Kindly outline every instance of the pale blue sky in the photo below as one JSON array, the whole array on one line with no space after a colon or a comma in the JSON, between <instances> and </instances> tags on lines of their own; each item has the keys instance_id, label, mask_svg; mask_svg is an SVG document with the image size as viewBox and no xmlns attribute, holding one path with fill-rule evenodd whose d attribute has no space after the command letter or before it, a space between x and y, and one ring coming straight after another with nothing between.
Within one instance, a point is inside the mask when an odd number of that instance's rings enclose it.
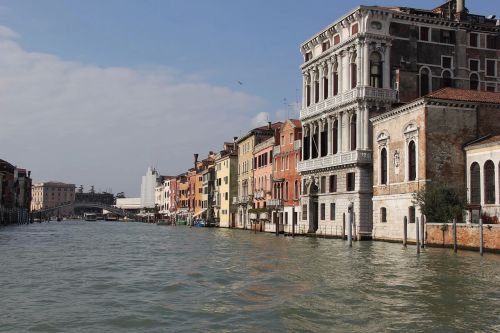
<instances>
[{"instance_id":1,"label":"pale blue sky","mask_svg":"<svg viewBox=\"0 0 500 333\"><path fill-rule=\"evenodd\" d=\"M125 192L138 195L140 177L149 165L156 165L163 174L176 174L191 166L192 152L198 152L203 158L208 150L218 150L223 141L239 135L252 126L251 119L260 112L267 112L272 121L285 115L283 97L293 103L300 95L301 77L299 67L302 60L299 50L300 43L360 3L349 1L339 1L205 0L138 0L134 1L118 0L0 0L0 25L9 28L19 36L7 39L22 49L15 57L26 56L26 62L16 62L18 69L29 76L29 68L42 68L39 80L28 79L22 84L35 94L22 97L33 100L29 107L40 106L40 114L64 105L39 104L37 94L56 96L60 100L78 101L74 94L58 96L67 74L75 67L86 68L93 76L98 69L125 69L133 72L110 75L147 75L131 82L123 92L124 99L154 81L159 93L145 94L126 102L126 106L137 103L137 108L126 114L115 113L110 119L129 119L132 114L145 111L144 116L153 120L134 134L135 143L127 143L135 156L129 167L122 165L127 161L107 149L97 154L102 162L88 162L88 158L102 146L92 134L80 132L76 119L68 120L75 132L54 136L48 126L43 133L45 148L57 143L60 154L50 154L46 162L32 150L27 156L16 144L0 149L0 157L32 169L35 180L57 179ZM169 93L191 99L182 88L194 84L199 94L193 96L191 111L182 124L177 122L175 113L164 111L162 120L154 112L155 104L139 105L140 101L161 96L162 89L174 89ZM217 117L228 124L214 135L201 128L186 128L188 123L213 114L203 114L203 100L198 96L211 96L206 87L219 89L222 96L218 103L207 106L206 111L228 108ZM76 112L84 113L95 106L97 114L108 112L100 98L120 99L120 90L98 97L97 92L106 92L110 73L95 74L103 78L103 87L98 89L81 83L81 74L76 80L83 99L95 99L96 103ZM474 14L499 14L500 0L466 0L466 6ZM398 1L365 1L361 4L395 5L424 8L432 8L444 2L440 0ZM112 143L116 148L120 143L120 135L126 136L135 131L132 119L130 128L122 124L100 128L98 135L109 133L113 138ZM90 140L88 152L85 145L76 145L83 152L71 155L76 161L57 160L61 153L70 154L72 145L62 146L62 142ZM202 140L188 140L182 135L167 137L164 131L183 128L184 132L192 130L202 136ZM8 108L5 112L24 111L28 106L17 101L8 104L0 100L0 107ZM36 92L37 88L48 82L60 84L48 92ZM106 157L121 166L103 173L107 166ZM6 96L0 94L1 99L14 99L18 91L14 89ZM183 107L181 99L169 106L180 111ZM224 105L224 98L238 106L233 109ZM57 125L64 125L64 117L56 116ZM155 116L163 126L153 125ZM27 110L26 121L33 122L32 118ZM44 56L33 61L33 53ZM14 128L22 124L11 121ZM170 98L158 103L169 104ZM0 90L2 77L6 72L0 72ZM55 74L57 78L50 77L52 68ZM177 141L173 145L161 141ZM60 163L60 167L53 168L53 163ZM141 130L149 131L148 135L141 134ZM47 60L47 55L57 58ZM0 140L6 140L0 133Z\"/></svg>"}]
</instances>

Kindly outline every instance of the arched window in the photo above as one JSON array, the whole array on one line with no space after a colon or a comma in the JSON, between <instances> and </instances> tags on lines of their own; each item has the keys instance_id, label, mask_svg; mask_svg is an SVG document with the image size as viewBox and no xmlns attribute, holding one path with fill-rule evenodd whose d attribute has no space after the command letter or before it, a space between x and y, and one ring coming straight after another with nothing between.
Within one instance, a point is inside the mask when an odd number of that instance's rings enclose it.
<instances>
[{"instance_id":1,"label":"arched window","mask_svg":"<svg viewBox=\"0 0 500 333\"><path fill-rule=\"evenodd\" d=\"M373 52L370 56L370 86L378 88L382 88L382 63L380 54L377 52Z\"/></svg>"},{"instance_id":2,"label":"arched window","mask_svg":"<svg viewBox=\"0 0 500 333\"><path fill-rule=\"evenodd\" d=\"M480 168L479 163L475 162L471 164L470 171L470 182L469 186L470 190L470 203L473 204L480 204Z\"/></svg>"},{"instance_id":3,"label":"arched window","mask_svg":"<svg viewBox=\"0 0 500 333\"><path fill-rule=\"evenodd\" d=\"M351 61L350 67L351 69L351 87L352 89L356 87L357 87L357 71L356 56L354 55Z\"/></svg>"},{"instance_id":4,"label":"arched window","mask_svg":"<svg viewBox=\"0 0 500 333\"><path fill-rule=\"evenodd\" d=\"M386 148L382 148L380 155L380 184L387 184L387 152Z\"/></svg>"},{"instance_id":5,"label":"arched window","mask_svg":"<svg viewBox=\"0 0 500 333\"><path fill-rule=\"evenodd\" d=\"M338 120L335 120L332 127L332 152L333 154L337 154L338 152Z\"/></svg>"},{"instance_id":6,"label":"arched window","mask_svg":"<svg viewBox=\"0 0 500 333\"><path fill-rule=\"evenodd\" d=\"M350 126L350 146L351 150L355 150L357 148L356 125L356 116L355 114L351 117Z\"/></svg>"},{"instance_id":7,"label":"arched window","mask_svg":"<svg viewBox=\"0 0 500 333\"><path fill-rule=\"evenodd\" d=\"M335 96L338 94L339 88L339 80L338 69L338 65L337 63L333 69L333 96Z\"/></svg>"},{"instance_id":8,"label":"arched window","mask_svg":"<svg viewBox=\"0 0 500 333\"><path fill-rule=\"evenodd\" d=\"M430 93L431 89L431 87L430 74L429 69L424 67L425 68L421 68L420 75L420 96L424 96Z\"/></svg>"},{"instance_id":9,"label":"arched window","mask_svg":"<svg viewBox=\"0 0 500 333\"><path fill-rule=\"evenodd\" d=\"M323 78L323 98L326 99L329 97L328 82L328 74L330 73L326 73L324 77Z\"/></svg>"},{"instance_id":10,"label":"arched window","mask_svg":"<svg viewBox=\"0 0 500 333\"><path fill-rule=\"evenodd\" d=\"M470 86L470 90L479 90L479 78L477 74L475 73L474 73L470 75L470 82L469 80Z\"/></svg>"},{"instance_id":11,"label":"arched window","mask_svg":"<svg viewBox=\"0 0 500 333\"><path fill-rule=\"evenodd\" d=\"M485 204L494 204L495 202L495 168L494 163L490 160L488 160L484 165L484 200Z\"/></svg>"},{"instance_id":12,"label":"arched window","mask_svg":"<svg viewBox=\"0 0 500 333\"><path fill-rule=\"evenodd\" d=\"M314 99L315 103L318 103L319 101L320 92L319 87L319 79L318 79L314 81L314 96L315 94Z\"/></svg>"},{"instance_id":13,"label":"arched window","mask_svg":"<svg viewBox=\"0 0 500 333\"><path fill-rule=\"evenodd\" d=\"M415 143L413 140L409 142L408 149L408 178L411 182L412 181L416 179L416 148Z\"/></svg>"},{"instance_id":14,"label":"arched window","mask_svg":"<svg viewBox=\"0 0 500 333\"><path fill-rule=\"evenodd\" d=\"M442 73L442 86L445 87L452 87L453 84L452 79L452 75L450 71L448 70L444 70Z\"/></svg>"},{"instance_id":15,"label":"arched window","mask_svg":"<svg viewBox=\"0 0 500 333\"><path fill-rule=\"evenodd\" d=\"M307 107L311 105L311 84L309 83L307 83L306 88L306 105Z\"/></svg>"},{"instance_id":16,"label":"arched window","mask_svg":"<svg viewBox=\"0 0 500 333\"><path fill-rule=\"evenodd\" d=\"M387 222L386 208L385 207L381 207L380 210L380 222L384 223Z\"/></svg>"}]
</instances>

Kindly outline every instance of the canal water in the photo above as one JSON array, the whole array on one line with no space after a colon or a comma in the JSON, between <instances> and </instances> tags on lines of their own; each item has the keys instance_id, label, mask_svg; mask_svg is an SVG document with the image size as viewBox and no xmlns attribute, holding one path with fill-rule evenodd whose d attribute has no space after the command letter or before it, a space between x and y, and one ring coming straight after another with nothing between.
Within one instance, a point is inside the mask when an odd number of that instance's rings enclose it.
<instances>
[{"instance_id":1,"label":"canal water","mask_svg":"<svg viewBox=\"0 0 500 333\"><path fill-rule=\"evenodd\" d=\"M373 332L396 331L429 332L500 332L500 256L491 254L480 257L478 253L461 251L456 255L448 249L426 249L417 257L414 245L404 249L400 244L377 242L356 242L351 249L341 240L277 237L271 234L252 234L248 231L159 226L137 223L66 221L0 228L0 332Z\"/></svg>"}]
</instances>

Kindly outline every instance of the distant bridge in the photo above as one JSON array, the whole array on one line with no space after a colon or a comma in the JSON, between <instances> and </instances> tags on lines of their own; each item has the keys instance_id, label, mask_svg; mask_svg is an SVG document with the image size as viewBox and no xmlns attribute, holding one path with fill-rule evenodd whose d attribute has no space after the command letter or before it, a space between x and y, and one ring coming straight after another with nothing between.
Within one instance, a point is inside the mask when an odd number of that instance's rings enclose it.
<instances>
[{"instance_id":1,"label":"distant bridge","mask_svg":"<svg viewBox=\"0 0 500 333\"><path fill-rule=\"evenodd\" d=\"M128 212L123 209L97 202L85 202L80 202L66 203L54 207L46 208L41 209L32 211L32 214L36 216L36 214L44 214L56 211L60 209L69 207L76 208L96 208L106 210L112 213L122 217L134 217L135 214Z\"/></svg>"}]
</instances>

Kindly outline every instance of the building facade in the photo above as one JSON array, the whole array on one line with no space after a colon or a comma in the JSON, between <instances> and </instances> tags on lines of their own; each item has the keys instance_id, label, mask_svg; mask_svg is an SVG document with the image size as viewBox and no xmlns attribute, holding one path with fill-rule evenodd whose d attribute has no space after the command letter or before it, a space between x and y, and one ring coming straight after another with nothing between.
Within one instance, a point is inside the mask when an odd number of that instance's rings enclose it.
<instances>
[{"instance_id":1,"label":"building facade","mask_svg":"<svg viewBox=\"0 0 500 333\"><path fill-rule=\"evenodd\" d=\"M154 168L148 167L146 174L142 176L141 189L141 204L142 208L151 209L155 207L155 189L161 182L161 178L159 174Z\"/></svg>"},{"instance_id":2,"label":"building facade","mask_svg":"<svg viewBox=\"0 0 500 333\"><path fill-rule=\"evenodd\" d=\"M238 194L238 184L237 180L238 170L238 155L236 149L236 145L233 143L224 143L224 150L215 156L215 173L216 171L215 191L214 195L215 199L215 203L214 210L216 222L219 227L224 227L226 228L235 227L237 206L232 203L232 198Z\"/></svg>"},{"instance_id":3,"label":"building facade","mask_svg":"<svg viewBox=\"0 0 500 333\"><path fill-rule=\"evenodd\" d=\"M466 189L466 168L472 167L473 162L467 167L463 147L469 142L493 133L500 133L500 93L496 93L450 88L444 88L372 119L373 127L373 152L374 156L373 175L373 239L399 240L403 238L403 221L406 216L408 223L408 239L415 240L415 221L422 217L419 208L415 203L414 194L432 183L442 183L457 189ZM447 221L427 221L431 222L449 222ZM474 198L476 192L472 191Z\"/></svg>"},{"instance_id":4,"label":"building facade","mask_svg":"<svg viewBox=\"0 0 500 333\"><path fill-rule=\"evenodd\" d=\"M495 20L482 16L469 14L461 0L452 0L431 10L400 7L361 6L350 12L302 44L300 48L306 62L301 66L303 77L303 102L300 116L303 126L302 159L298 168L302 176L303 187L302 206L302 219L309 222L309 232L316 232L323 215L331 230L338 230L349 203L354 204L355 232L358 236L370 236L372 228L372 130L369 119L389 111L400 102L407 102L443 87L457 87L490 90L498 90L499 28ZM335 214L331 214L331 207L335 207Z\"/></svg>"},{"instance_id":5,"label":"building facade","mask_svg":"<svg viewBox=\"0 0 500 333\"><path fill-rule=\"evenodd\" d=\"M301 221L300 206L301 184L301 177L297 170L297 166L301 159L302 131L302 127L300 121L292 119L286 121L280 128L279 142L273 147L273 156L274 160L272 177L273 181L273 199L277 201L275 205L282 207L281 218L286 229L290 229L291 224L299 225ZM305 230L304 226L297 228L296 233L300 230Z\"/></svg>"},{"instance_id":6,"label":"building facade","mask_svg":"<svg viewBox=\"0 0 500 333\"><path fill-rule=\"evenodd\" d=\"M31 172L24 169L18 168L6 161L0 159L0 224L23 223L28 223L32 199L32 188Z\"/></svg>"},{"instance_id":7,"label":"building facade","mask_svg":"<svg viewBox=\"0 0 500 333\"><path fill-rule=\"evenodd\" d=\"M490 223L500 220L500 134L498 135L484 137L469 144L464 148L466 153L466 163L465 167L467 195L467 200L470 204L480 206L480 211L473 211L472 209L467 217L467 222L477 223L480 216L483 217L483 223L489 222Z\"/></svg>"},{"instance_id":8,"label":"building facade","mask_svg":"<svg viewBox=\"0 0 500 333\"><path fill-rule=\"evenodd\" d=\"M75 185L59 182L49 181L51 182L41 182L33 184L32 189L32 201L31 208L33 211L67 205L73 204L75 201ZM69 216L73 214L73 207L61 207L52 214L59 216Z\"/></svg>"},{"instance_id":9,"label":"building facade","mask_svg":"<svg viewBox=\"0 0 500 333\"><path fill-rule=\"evenodd\" d=\"M266 126L253 129L236 141L238 148L238 196L233 197L233 204L238 205L237 222L235 227L246 229L250 227L250 222L248 212L248 210L254 208L254 191L255 187L254 180L254 172L255 168L254 161L254 150L255 146L275 135L275 131L281 126L281 122L272 124L270 123Z\"/></svg>"}]
</instances>

